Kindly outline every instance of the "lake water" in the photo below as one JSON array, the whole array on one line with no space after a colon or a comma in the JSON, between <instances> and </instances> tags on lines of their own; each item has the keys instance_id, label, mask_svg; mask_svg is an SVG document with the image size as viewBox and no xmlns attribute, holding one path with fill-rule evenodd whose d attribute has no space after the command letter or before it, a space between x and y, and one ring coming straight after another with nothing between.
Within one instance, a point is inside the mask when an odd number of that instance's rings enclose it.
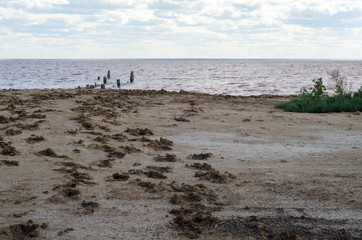
<instances>
[{"instance_id":1,"label":"lake water","mask_svg":"<svg viewBox=\"0 0 362 240\"><path fill-rule=\"evenodd\" d=\"M130 89L150 89L176 91L182 90L206 93L217 94L244 95L244 96L266 94L286 95L298 93L300 88L308 88L312 86L312 79L322 77L328 87L328 76L327 71L339 69L353 85L351 90L357 90L362 84L362 61L328 61L306 60L205 60L146 59L123 60L0 60L0 89L53 89L62 89L75 88L79 86L84 87L88 84L101 84L103 76L107 76L107 71L111 70L111 77L106 88L116 88L116 80L120 79L122 83L121 88ZM135 83L127 84L131 70L135 75ZM96 81L99 75L101 81Z\"/></svg>"}]
</instances>

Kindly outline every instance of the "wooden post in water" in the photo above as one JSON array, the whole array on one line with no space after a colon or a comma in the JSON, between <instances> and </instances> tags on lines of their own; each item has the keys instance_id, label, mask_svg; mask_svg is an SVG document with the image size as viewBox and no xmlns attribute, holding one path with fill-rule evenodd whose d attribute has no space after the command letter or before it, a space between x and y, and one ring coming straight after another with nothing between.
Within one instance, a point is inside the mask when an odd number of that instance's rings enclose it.
<instances>
[{"instance_id":1,"label":"wooden post in water","mask_svg":"<svg viewBox=\"0 0 362 240\"><path fill-rule=\"evenodd\" d=\"M104 75L103 80L104 84L108 83L107 82L107 79Z\"/></svg>"},{"instance_id":2,"label":"wooden post in water","mask_svg":"<svg viewBox=\"0 0 362 240\"><path fill-rule=\"evenodd\" d=\"M130 76L130 83L133 83L134 79L134 73L135 72L131 71Z\"/></svg>"},{"instance_id":3,"label":"wooden post in water","mask_svg":"<svg viewBox=\"0 0 362 240\"><path fill-rule=\"evenodd\" d=\"M120 79L117 79L117 87L120 88L121 82L120 84Z\"/></svg>"},{"instance_id":4,"label":"wooden post in water","mask_svg":"<svg viewBox=\"0 0 362 240\"><path fill-rule=\"evenodd\" d=\"M108 78L110 78L110 70L108 70L107 77Z\"/></svg>"},{"instance_id":5,"label":"wooden post in water","mask_svg":"<svg viewBox=\"0 0 362 240\"><path fill-rule=\"evenodd\" d=\"M105 84L102 84L101 87L101 89L105 89Z\"/></svg>"}]
</instances>

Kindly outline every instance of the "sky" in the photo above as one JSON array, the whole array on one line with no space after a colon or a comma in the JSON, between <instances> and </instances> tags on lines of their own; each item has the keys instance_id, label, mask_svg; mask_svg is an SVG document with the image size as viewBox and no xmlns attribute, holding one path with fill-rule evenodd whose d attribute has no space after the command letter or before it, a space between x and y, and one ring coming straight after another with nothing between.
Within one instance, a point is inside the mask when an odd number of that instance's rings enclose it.
<instances>
[{"instance_id":1,"label":"sky","mask_svg":"<svg viewBox=\"0 0 362 240\"><path fill-rule=\"evenodd\" d=\"M362 59L362 0L357 0L0 0L0 59L20 59L27 58L36 59L59 58L262 58L313 59Z\"/></svg>"}]
</instances>

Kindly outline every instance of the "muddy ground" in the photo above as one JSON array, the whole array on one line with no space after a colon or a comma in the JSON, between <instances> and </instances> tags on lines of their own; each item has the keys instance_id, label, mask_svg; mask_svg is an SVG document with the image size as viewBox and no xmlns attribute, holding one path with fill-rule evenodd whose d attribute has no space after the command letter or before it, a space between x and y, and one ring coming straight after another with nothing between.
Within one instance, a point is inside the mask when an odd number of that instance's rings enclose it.
<instances>
[{"instance_id":1,"label":"muddy ground","mask_svg":"<svg viewBox=\"0 0 362 240\"><path fill-rule=\"evenodd\" d=\"M221 96L180 92L121 90L6 90L0 91L0 239L248 239L362 239L362 116L358 113L307 114L285 112L274 108L275 104L288 100L288 98L271 96L247 97Z\"/></svg>"}]
</instances>

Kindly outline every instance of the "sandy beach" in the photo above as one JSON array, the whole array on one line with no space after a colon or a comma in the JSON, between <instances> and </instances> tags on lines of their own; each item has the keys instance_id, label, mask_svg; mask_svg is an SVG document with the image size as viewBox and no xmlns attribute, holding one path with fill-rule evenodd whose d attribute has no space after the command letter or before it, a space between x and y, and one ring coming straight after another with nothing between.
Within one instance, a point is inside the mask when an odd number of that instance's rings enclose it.
<instances>
[{"instance_id":1,"label":"sandy beach","mask_svg":"<svg viewBox=\"0 0 362 240\"><path fill-rule=\"evenodd\" d=\"M201 94L185 92L126 90L75 90L0 90L0 239L250 239L362 239L362 117L359 112L351 113L311 114L286 112L274 108L275 104L287 101L288 97L269 96L245 97Z\"/></svg>"}]
</instances>

